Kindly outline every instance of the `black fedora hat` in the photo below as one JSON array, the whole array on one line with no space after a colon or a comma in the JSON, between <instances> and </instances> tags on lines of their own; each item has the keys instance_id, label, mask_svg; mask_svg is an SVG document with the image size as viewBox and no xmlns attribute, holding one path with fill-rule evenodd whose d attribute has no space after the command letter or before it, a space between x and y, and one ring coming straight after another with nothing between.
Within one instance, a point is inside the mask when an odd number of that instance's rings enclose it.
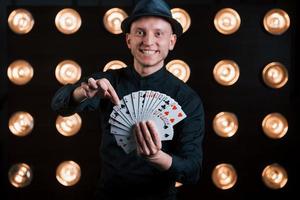
<instances>
[{"instance_id":1,"label":"black fedora hat","mask_svg":"<svg viewBox=\"0 0 300 200\"><path fill-rule=\"evenodd\" d=\"M121 23L121 28L124 33L126 33L130 32L130 29L131 23L141 17L146 16L155 16L163 18L168 21L171 25L174 33L179 37L182 33L183 30L181 25L176 19L172 18L172 14L170 10L170 8L167 4L167 3L162 0L139 0L135 6L130 16L123 20L122 25Z\"/></svg>"}]
</instances>

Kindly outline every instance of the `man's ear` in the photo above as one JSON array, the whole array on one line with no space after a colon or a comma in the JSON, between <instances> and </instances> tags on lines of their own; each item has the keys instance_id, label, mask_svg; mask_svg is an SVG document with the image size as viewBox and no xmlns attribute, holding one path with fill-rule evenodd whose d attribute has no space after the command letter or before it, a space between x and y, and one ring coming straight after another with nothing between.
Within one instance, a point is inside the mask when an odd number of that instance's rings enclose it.
<instances>
[{"instance_id":1,"label":"man's ear","mask_svg":"<svg viewBox=\"0 0 300 200\"><path fill-rule=\"evenodd\" d=\"M172 34L170 39L169 48L170 51L174 49L177 39L177 38L176 34Z\"/></svg>"},{"instance_id":2,"label":"man's ear","mask_svg":"<svg viewBox=\"0 0 300 200\"><path fill-rule=\"evenodd\" d=\"M126 33L126 43L129 49L131 49L131 47L130 40L131 42L130 34L128 33Z\"/></svg>"}]
</instances>

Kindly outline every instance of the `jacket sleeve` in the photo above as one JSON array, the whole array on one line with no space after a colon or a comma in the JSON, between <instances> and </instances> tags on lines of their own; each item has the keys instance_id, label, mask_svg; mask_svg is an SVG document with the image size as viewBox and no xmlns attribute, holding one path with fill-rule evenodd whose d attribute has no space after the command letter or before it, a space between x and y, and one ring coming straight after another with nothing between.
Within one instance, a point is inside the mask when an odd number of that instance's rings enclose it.
<instances>
[{"instance_id":1,"label":"jacket sleeve","mask_svg":"<svg viewBox=\"0 0 300 200\"><path fill-rule=\"evenodd\" d=\"M195 94L191 96L189 95L182 107L187 116L183 121L178 124L177 128L175 124L175 134L177 134L176 142L174 150L175 151L171 154L172 158L172 164L170 168L167 172L169 176L176 181L180 182L184 184L195 184L199 179L200 175L202 171L202 165L203 155L202 144L204 136L204 112L203 107L201 99Z\"/></svg>"}]
</instances>

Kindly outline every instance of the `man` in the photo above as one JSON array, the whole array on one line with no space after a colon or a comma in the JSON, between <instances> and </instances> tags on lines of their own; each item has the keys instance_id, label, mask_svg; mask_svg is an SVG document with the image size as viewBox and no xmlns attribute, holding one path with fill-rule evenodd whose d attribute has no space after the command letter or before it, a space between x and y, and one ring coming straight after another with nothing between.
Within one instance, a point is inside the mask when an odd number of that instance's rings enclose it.
<instances>
[{"instance_id":1,"label":"man","mask_svg":"<svg viewBox=\"0 0 300 200\"><path fill-rule=\"evenodd\" d=\"M161 199L176 199L175 181L185 184L197 183L202 167L202 143L204 132L204 114L201 101L197 94L183 82L166 70L164 61L169 51L173 50L178 36L182 35L182 26L172 17L169 6L162 0L140 0L136 5L131 16L124 20L121 27L126 36L127 45L133 56L133 65L117 70L110 70L104 73L99 72L93 75L86 80L73 85L67 85L58 90L52 101L52 108L60 114L67 115L87 109L98 110L102 117L102 141L100 149L102 162L101 169L101 176L97 192L97 199L132 199L150 200ZM171 97L181 106L187 117L174 126L174 136L172 140L161 142L155 122L151 121L143 121L136 123L133 129L137 150L127 154L119 147L110 131L111 126L108 122L114 105L120 104L120 97L141 90L149 90L158 91Z\"/></svg>"}]
</instances>

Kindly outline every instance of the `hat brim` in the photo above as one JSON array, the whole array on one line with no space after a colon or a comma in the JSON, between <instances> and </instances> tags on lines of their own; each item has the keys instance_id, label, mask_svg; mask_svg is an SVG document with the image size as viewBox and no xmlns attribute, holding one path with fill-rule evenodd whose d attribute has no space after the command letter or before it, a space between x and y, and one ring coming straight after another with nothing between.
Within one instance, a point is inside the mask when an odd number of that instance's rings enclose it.
<instances>
[{"instance_id":1,"label":"hat brim","mask_svg":"<svg viewBox=\"0 0 300 200\"><path fill-rule=\"evenodd\" d=\"M133 22L139 18L146 16L151 16L160 17L166 20L170 23L172 27L173 33L177 35L178 38L183 32L183 29L180 23L175 19L165 15L152 13L145 13L141 14L127 17L128 18L124 19L121 25L121 30L122 28L123 33L129 33L130 31L130 27Z\"/></svg>"}]
</instances>

